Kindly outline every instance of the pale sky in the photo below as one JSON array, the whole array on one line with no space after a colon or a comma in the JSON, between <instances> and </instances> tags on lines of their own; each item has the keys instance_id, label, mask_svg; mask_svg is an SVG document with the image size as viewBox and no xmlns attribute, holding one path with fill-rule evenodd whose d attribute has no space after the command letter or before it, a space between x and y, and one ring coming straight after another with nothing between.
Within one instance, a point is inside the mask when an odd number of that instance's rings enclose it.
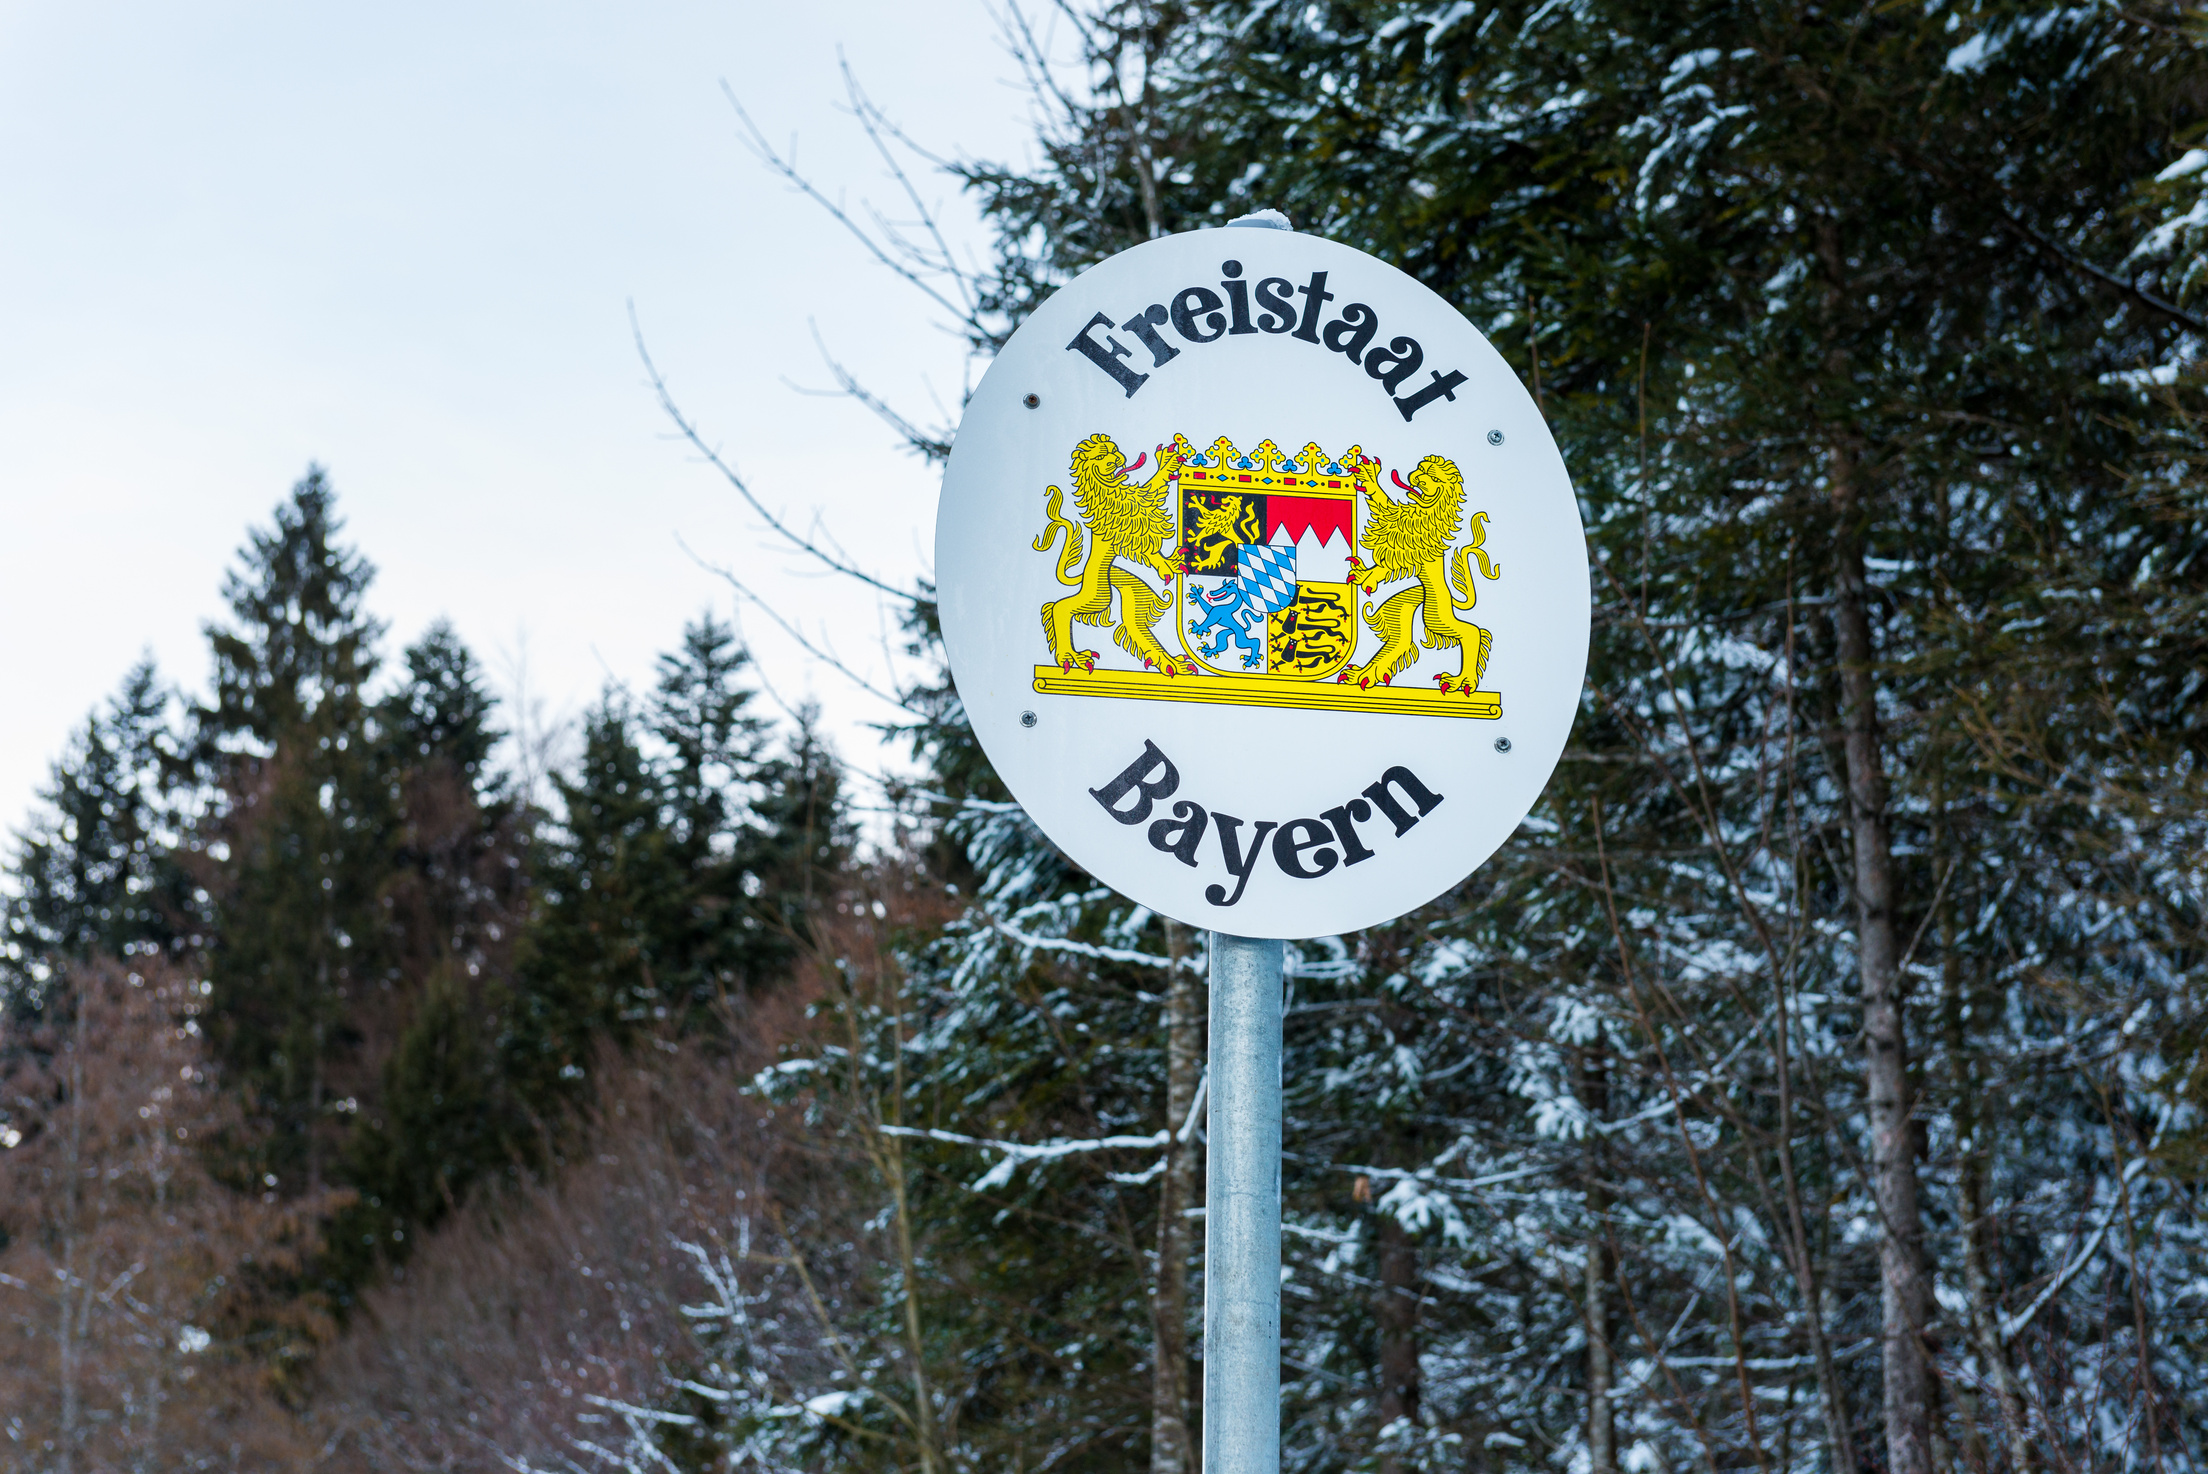
<instances>
[{"instance_id":1,"label":"pale sky","mask_svg":"<svg viewBox=\"0 0 2208 1474\"><path fill-rule=\"evenodd\" d=\"M915 136L944 154L1026 159L1033 112L983 0L585 4L0 2L0 835L18 829L69 732L149 649L169 678L196 692L208 676L201 624L219 615L222 572L311 461L328 468L353 541L379 568L370 606L391 623L390 653L446 616L500 679L525 644L531 685L553 716L577 714L609 676L642 687L688 617L734 600L677 542L729 566L871 675L882 672L889 618L877 601L764 549L758 521L688 448L671 440L630 341L628 302L681 402L769 503L830 527L856 559L902 583L925 568L937 478L860 406L793 390L830 385L807 323L871 385L920 415L957 404L966 364L942 314L746 152L721 83L829 189L909 215L841 100L838 47L871 94ZM861 724L886 712L752 613L743 625L779 693L822 701L844 755L867 767L882 761ZM978 257L986 241L951 180L922 183Z\"/></svg>"}]
</instances>

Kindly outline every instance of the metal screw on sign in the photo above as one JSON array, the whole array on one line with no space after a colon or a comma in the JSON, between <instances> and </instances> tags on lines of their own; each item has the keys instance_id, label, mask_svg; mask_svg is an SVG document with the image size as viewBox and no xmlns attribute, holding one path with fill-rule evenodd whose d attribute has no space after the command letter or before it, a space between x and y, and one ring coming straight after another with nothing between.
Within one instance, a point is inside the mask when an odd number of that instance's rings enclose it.
<instances>
[{"instance_id":1,"label":"metal screw on sign","mask_svg":"<svg viewBox=\"0 0 2208 1474\"><path fill-rule=\"evenodd\" d=\"M1504 443L1505 437L1502 431L1495 429L1488 432L1486 438L1490 446L1499 446Z\"/></svg>"},{"instance_id":2,"label":"metal screw on sign","mask_svg":"<svg viewBox=\"0 0 2208 1474\"><path fill-rule=\"evenodd\" d=\"M1023 728L1032 728L1036 726L1038 718L1033 710L1026 710L1021 713L1020 724Z\"/></svg>"},{"instance_id":3,"label":"metal screw on sign","mask_svg":"<svg viewBox=\"0 0 2208 1474\"><path fill-rule=\"evenodd\" d=\"M1039 395L1031 392L1024 396L1023 403L1029 409L1036 409L1041 403Z\"/></svg>"},{"instance_id":4,"label":"metal screw on sign","mask_svg":"<svg viewBox=\"0 0 2208 1474\"><path fill-rule=\"evenodd\" d=\"M1508 753L1512 746L1510 739L1506 737L1498 737L1494 742L1494 750L1499 753Z\"/></svg>"}]
</instances>

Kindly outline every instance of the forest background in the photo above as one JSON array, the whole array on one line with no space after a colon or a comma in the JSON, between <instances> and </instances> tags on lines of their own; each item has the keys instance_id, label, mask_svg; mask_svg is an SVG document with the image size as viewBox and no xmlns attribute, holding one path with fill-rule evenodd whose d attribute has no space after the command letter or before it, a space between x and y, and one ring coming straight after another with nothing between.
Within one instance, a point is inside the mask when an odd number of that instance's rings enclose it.
<instances>
[{"instance_id":1,"label":"forest background","mask_svg":"<svg viewBox=\"0 0 2208 1474\"><path fill-rule=\"evenodd\" d=\"M1263 207L1400 264L1462 308L1520 367L1573 467L1595 562L1596 637L1580 724L1543 804L1489 868L1395 926L1293 948L1289 996L1283 1459L1295 1469L2192 1469L2208 1455L2208 1249L2202 1221L2208 526L2199 405L2208 191L2203 15L2187 5L1330 4L1258 3L1080 8L1084 87L1064 89L1010 16L1043 111L1038 168L935 160L860 103L888 158L949 171L997 229L996 255L967 269L919 225L852 222L983 358L1055 284L1117 248ZM940 667L927 585L777 523L785 548L893 602L909 645L895 731L920 777L873 783L774 698L723 621L692 622L645 689L608 688L564 763L541 764L450 629L389 651L328 477L311 470L238 554L199 694L138 668L85 724L10 858L0 1069L0 1456L11 1468L1192 1469L1200 1373L1203 937L1129 905L1066 865L995 785ZM881 405L917 452L939 463L950 432Z\"/></svg>"}]
</instances>

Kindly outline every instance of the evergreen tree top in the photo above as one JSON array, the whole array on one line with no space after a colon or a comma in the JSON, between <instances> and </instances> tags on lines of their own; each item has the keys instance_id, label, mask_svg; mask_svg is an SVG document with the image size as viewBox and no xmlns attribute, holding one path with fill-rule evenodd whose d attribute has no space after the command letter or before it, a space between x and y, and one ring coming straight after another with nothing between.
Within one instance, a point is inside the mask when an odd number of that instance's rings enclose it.
<instances>
[{"instance_id":1,"label":"evergreen tree top","mask_svg":"<svg viewBox=\"0 0 2208 1474\"><path fill-rule=\"evenodd\" d=\"M384 705L383 717L393 748L408 765L442 757L470 779L478 776L503 734L490 721L498 699L484 690L480 666L448 621L439 620L404 654L408 681Z\"/></svg>"},{"instance_id":2,"label":"evergreen tree top","mask_svg":"<svg viewBox=\"0 0 2208 1474\"><path fill-rule=\"evenodd\" d=\"M375 571L365 558L338 540L344 524L334 511L335 496L321 467L313 465L274 513L274 528L251 532L237 567L226 575L222 593L232 613L231 627L208 626L216 666L214 703L199 714L204 738L215 743L241 736L272 745L279 734L319 718L343 720L328 708L355 706L377 666L375 646L385 627L365 612L364 597Z\"/></svg>"},{"instance_id":3,"label":"evergreen tree top","mask_svg":"<svg viewBox=\"0 0 2208 1474\"><path fill-rule=\"evenodd\" d=\"M97 954L124 955L139 945L168 947L191 930L191 885L174 860L170 784L177 762L166 723L172 697L149 657L134 666L107 705L88 718L38 794L44 811L23 834L9 863L13 892L0 907L0 994L10 1012L41 1007L46 981L60 963L87 961Z\"/></svg>"}]
</instances>

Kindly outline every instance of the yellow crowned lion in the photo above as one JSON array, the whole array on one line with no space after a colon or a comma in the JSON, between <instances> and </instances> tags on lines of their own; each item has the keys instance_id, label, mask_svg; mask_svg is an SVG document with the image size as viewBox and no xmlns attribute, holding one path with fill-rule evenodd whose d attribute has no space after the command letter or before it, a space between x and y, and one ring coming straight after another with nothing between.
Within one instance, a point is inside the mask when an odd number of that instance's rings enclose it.
<instances>
[{"instance_id":1,"label":"yellow crowned lion","mask_svg":"<svg viewBox=\"0 0 2208 1474\"><path fill-rule=\"evenodd\" d=\"M1062 531L1066 540L1056 569L1059 582L1077 592L1043 604L1040 614L1053 661L1064 671L1094 671L1099 653L1075 647L1072 625L1111 623L1115 593L1120 614L1112 638L1133 656L1169 675L1195 673L1193 661L1175 662L1151 631L1168 606L1177 569L1162 556L1165 545L1175 539L1176 520L1166 501L1186 453L1182 443L1158 446L1158 465L1146 481L1131 484L1127 478L1148 458L1140 455L1131 467L1111 436L1099 432L1082 440L1072 454L1070 469L1081 526L1062 514L1064 492L1054 484L1047 489L1048 524L1031 546L1047 553ZM1161 595L1118 560L1131 558L1157 573L1168 585ZM1088 560L1081 562L1084 524L1089 534Z\"/></svg>"},{"instance_id":2,"label":"yellow crowned lion","mask_svg":"<svg viewBox=\"0 0 2208 1474\"><path fill-rule=\"evenodd\" d=\"M1372 565L1353 553L1349 575L1369 595L1383 584L1414 577L1418 583L1364 609L1365 620L1383 642L1375 657L1361 666L1343 671L1336 680L1368 687L1376 680L1384 685L1418 657L1412 647L1414 620L1423 619L1423 645L1431 649L1463 648L1456 675L1436 674L1442 692L1472 695L1484 673L1492 645L1489 632L1461 617L1473 608L1477 596L1468 561L1475 556L1485 577L1493 581L1500 573L1484 549L1486 513L1475 513L1470 521L1471 543L1451 554L1460 526L1464 487L1457 465L1438 454L1422 458L1407 482L1396 472L1390 476L1409 497L1398 503L1379 486L1379 462L1362 457L1354 471L1366 488L1367 517L1360 543L1374 556Z\"/></svg>"}]
</instances>

